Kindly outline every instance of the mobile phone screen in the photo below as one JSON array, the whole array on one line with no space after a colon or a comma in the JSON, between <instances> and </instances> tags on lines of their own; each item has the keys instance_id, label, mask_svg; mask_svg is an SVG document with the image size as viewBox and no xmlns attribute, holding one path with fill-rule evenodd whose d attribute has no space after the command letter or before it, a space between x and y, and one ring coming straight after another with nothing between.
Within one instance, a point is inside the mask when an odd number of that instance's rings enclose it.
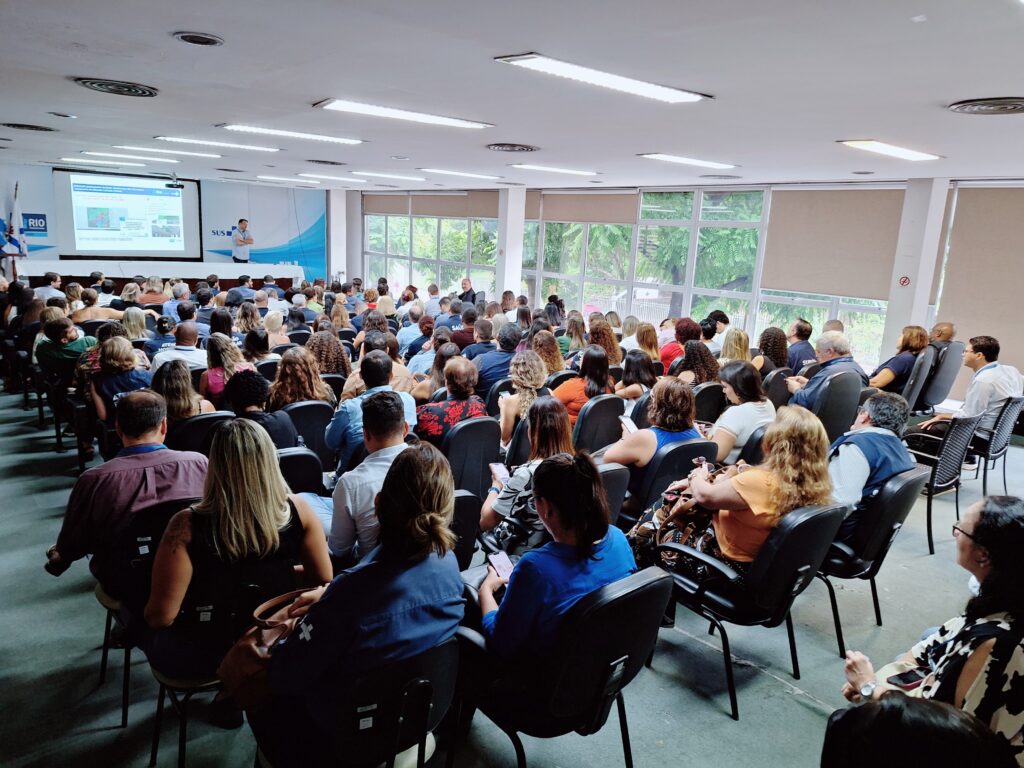
<instances>
[{"instance_id":1,"label":"mobile phone screen","mask_svg":"<svg viewBox=\"0 0 1024 768\"><path fill-rule=\"evenodd\" d=\"M509 475L508 471L504 464L498 463L492 463L488 465L494 477L502 482L503 484L507 482Z\"/></svg>"},{"instance_id":2,"label":"mobile phone screen","mask_svg":"<svg viewBox=\"0 0 1024 768\"><path fill-rule=\"evenodd\" d=\"M505 578L509 576L514 568L513 564L508 556L505 552L498 552L487 555L488 561L500 577Z\"/></svg>"},{"instance_id":3,"label":"mobile phone screen","mask_svg":"<svg viewBox=\"0 0 1024 768\"><path fill-rule=\"evenodd\" d=\"M636 424L632 420L632 419L626 416L618 416L619 420L625 427L628 432L633 433L638 431Z\"/></svg>"},{"instance_id":4,"label":"mobile phone screen","mask_svg":"<svg viewBox=\"0 0 1024 768\"><path fill-rule=\"evenodd\" d=\"M920 668L915 668L902 673L888 677L887 682L904 690L912 690L918 687L928 675L928 670Z\"/></svg>"}]
</instances>

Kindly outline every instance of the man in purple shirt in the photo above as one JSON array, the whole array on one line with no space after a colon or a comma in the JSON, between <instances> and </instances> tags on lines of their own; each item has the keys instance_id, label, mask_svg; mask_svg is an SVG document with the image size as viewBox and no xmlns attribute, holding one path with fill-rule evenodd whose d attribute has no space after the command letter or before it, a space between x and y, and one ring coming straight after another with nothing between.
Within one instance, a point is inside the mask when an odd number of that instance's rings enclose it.
<instances>
[{"instance_id":1,"label":"man in purple shirt","mask_svg":"<svg viewBox=\"0 0 1024 768\"><path fill-rule=\"evenodd\" d=\"M116 428L124 447L115 458L82 474L72 490L57 543L48 550L45 570L58 577L75 561L91 553L90 569L101 583L109 576L111 551L117 536L128 524L133 514L141 509L170 500L202 497L208 459L200 453L169 450L162 444L167 430L165 401L160 395L150 390L138 390L118 399L116 411Z\"/></svg>"}]
</instances>

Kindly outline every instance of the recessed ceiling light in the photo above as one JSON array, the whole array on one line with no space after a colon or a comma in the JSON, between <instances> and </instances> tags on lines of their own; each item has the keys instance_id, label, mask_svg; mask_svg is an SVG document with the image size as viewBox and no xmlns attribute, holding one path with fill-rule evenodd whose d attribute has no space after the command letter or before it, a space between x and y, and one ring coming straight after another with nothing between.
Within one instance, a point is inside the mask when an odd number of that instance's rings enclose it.
<instances>
[{"instance_id":1,"label":"recessed ceiling light","mask_svg":"<svg viewBox=\"0 0 1024 768\"><path fill-rule=\"evenodd\" d=\"M925 15L917 15L910 18L913 23L923 23L928 21L928 17Z\"/></svg>"},{"instance_id":2,"label":"recessed ceiling light","mask_svg":"<svg viewBox=\"0 0 1024 768\"><path fill-rule=\"evenodd\" d=\"M382 178L415 181L426 181L426 179L422 177L392 174L372 172L366 172L352 171L353 175L370 177L375 178Z\"/></svg>"},{"instance_id":3,"label":"recessed ceiling light","mask_svg":"<svg viewBox=\"0 0 1024 768\"><path fill-rule=\"evenodd\" d=\"M721 174L703 174L698 177L705 179L722 180L735 180L743 177L737 175Z\"/></svg>"},{"instance_id":4,"label":"recessed ceiling light","mask_svg":"<svg viewBox=\"0 0 1024 768\"><path fill-rule=\"evenodd\" d=\"M77 115L69 114L67 113L55 112L50 112L46 113L52 116L69 119L77 119Z\"/></svg>"},{"instance_id":5,"label":"recessed ceiling light","mask_svg":"<svg viewBox=\"0 0 1024 768\"><path fill-rule=\"evenodd\" d=\"M876 172L873 171L865 170L862 170L858 171L852 171L851 173L855 175L872 175Z\"/></svg>"},{"instance_id":6,"label":"recessed ceiling light","mask_svg":"<svg viewBox=\"0 0 1024 768\"><path fill-rule=\"evenodd\" d=\"M270 152L276 152L281 151L277 148L255 145L239 144L206 140L201 140L177 137L157 136L156 140L178 143L201 145L257 151Z\"/></svg>"},{"instance_id":7,"label":"recessed ceiling light","mask_svg":"<svg viewBox=\"0 0 1024 768\"><path fill-rule=\"evenodd\" d=\"M723 170L735 168L735 165L697 159L669 154L657 153L651 153L647 154L641 154L640 157L685 165Z\"/></svg>"},{"instance_id":8,"label":"recessed ceiling light","mask_svg":"<svg viewBox=\"0 0 1024 768\"><path fill-rule=\"evenodd\" d=\"M87 151L83 151L82 154L89 156L107 157L139 160L143 160L160 163L179 163L179 160L169 158L151 157L123 154L103 152Z\"/></svg>"},{"instance_id":9,"label":"recessed ceiling light","mask_svg":"<svg viewBox=\"0 0 1024 768\"><path fill-rule=\"evenodd\" d=\"M457 171L428 168L418 168L417 170L429 173L479 179L492 180L496 180L502 178L498 176Z\"/></svg>"},{"instance_id":10,"label":"recessed ceiling light","mask_svg":"<svg viewBox=\"0 0 1024 768\"><path fill-rule=\"evenodd\" d=\"M256 179L266 180L288 182L299 183L300 180L293 177L283 177L267 175L257 175ZM315 181L306 181L307 184L318 184L321 182Z\"/></svg>"},{"instance_id":11,"label":"recessed ceiling light","mask_svg":"<svg viewBox=\"0 0 1024 768\"><path fill-rule=\"evenodd\" d=\"M669 103L696 102L708 97L698 93L659 85L605 72L558 60L535 53L527 53L518 55L497 57L496 61L613 90Z\"/></svg>"},{"instance_id":12,"label":"recessed ceiling light","mask_svg":"<svg viewBox=\"0 0 1024 768\"><path fill-rule=\"evenodd\" d=\"M303 139L350 145L362 144L362 140L356 139L293 131L234 124L220 126L227 130L239 132L258 134L282 137Z\"/></svg>"},{"instance_id":13,"label":"recessed ceiling light","mask_svg":"<svg viewBox=\"0 0 1024 768\"><path fill-rule=\"evenodd\" d=\"M390 159L397 161L405 161L409 160L409 157L400 155L393 155Z\"/></svg>"},{"instance_id":14,"label":"recessed ceiling light","mask_svg":"<svg viewBox=\"0 0 1024 768\"><path fill-rule=\"evenodd\" d=\"M214 47L223 45L224 40L218 36L209 33L182 31L172 33L172 36L182 42L203 47Z\"/></svg>"},{"instance_id":15,"label":"recessed ceiling light","mask_svg":"<svg viewBox=\"0 0 1024 768\"><path fill-rule=\"evenodd\" d=\"M66 162L77 164L90 164L116 166L146 167L144 163L130 162L107 161L67 157L63 157L59 160Z\"/></svg>"},{"instance_id":16,"label":"recessed ceiling light","mask_svg":"<svg viewBox=\"0 0 1024 768\"><path fill-rule=\"evenodd\" d=\"M874 140L842 140L838 142L849 147L859 149L910 161L921 161L942 159L939 156L901 147Z\"/></svg>"},{"instance_id":17,"label":"recessed ceiling light","mask_svg":"<svg viewBox=\"0 0 1024 768\"><path fill-rule=\"evenodd\" d=\"M367 179L358 179L346 177L318 174L299 173L298 176L305 178L330 180L351 183L367 183Z\"/></svg>"},{"instance_id":18,"label":"recessed ceiling light","mask_svg":"<svg viewBox=\"0 0 1024 768\"><path fill-rule=\"evenodd\" d=\"M168 149L144 147L131 145L113 145L113 148L175 155L218 159L223 156L219 154L207 153Z\"/></svg>"},{"instance_id":19,"label":"recessed ceiling light","mask_svg":"<svg viewBox=\"0 0 1024 768\"><path fill-rule=\"evenodd\" d=\"M505 142L486 144L486 148L493 151L506 152L534 152L539 150L539 147L525 144Z\"/></svg>"},{"instance_id":20,"label":"recessed ceiling light","mask_svg":"<svg viewBox=\"0 0 1024 768\"><path fill-rule=\"evenodd\" d=\"M531 164L513 164L509 167L526 170L531 170L585 176L596 176L598 172L562 168Z\"/></svg>"},{"instance_id":21,"label":"recessed ceiling light","mask_svg":"<svg viewBox=\"0 0 1024 768\"><path fill-rule=\"evenodd\" d=\"M329 110L409 121L421 123L453 127L481 129L494 126L490 124L429 114L338 99L328 99L313 106Z\"/></svg>"}]
</instances>

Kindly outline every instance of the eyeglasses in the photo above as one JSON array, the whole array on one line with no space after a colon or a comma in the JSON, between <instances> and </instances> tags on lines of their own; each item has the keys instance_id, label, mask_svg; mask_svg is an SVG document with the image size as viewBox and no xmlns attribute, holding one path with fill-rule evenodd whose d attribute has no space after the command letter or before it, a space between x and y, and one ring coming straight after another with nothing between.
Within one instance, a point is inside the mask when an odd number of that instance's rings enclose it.
<instances>
[{"instance_id":1,"label":"eyeglasses","mask_svg":"<svg viewBox=\"0 0 1024 768\"><path fill-rule=\"evenodd\" d=\"M972 541L977 542L976 537L969 533L963 530L958 524L954 523L952 526L952 534L955 539L961 533Z\"/></svg>"}]
</instances>

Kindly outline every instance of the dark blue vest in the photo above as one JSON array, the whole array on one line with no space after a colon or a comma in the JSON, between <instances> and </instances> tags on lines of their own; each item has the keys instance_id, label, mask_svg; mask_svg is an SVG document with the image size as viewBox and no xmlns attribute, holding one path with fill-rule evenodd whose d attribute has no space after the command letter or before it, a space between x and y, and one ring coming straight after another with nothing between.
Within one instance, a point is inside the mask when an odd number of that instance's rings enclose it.
<instances>
[{"instance_id":1,"label":"dark blue vest","mask_svg":"<svg viewBox=\"0 0 1024 768\"><path fill-rule=\"evenodd\" d=\"M852 443L862 451L869 465L870 472L862 494L862 500L858 507L862 506L864 501L879 491L886 481L895 475L913 469L915 465L902 441L891 432L884 433L859 430L842 435L831 445L829 454L830 458L837 456L840 446Z\"/></svg>"}]
</instances>

